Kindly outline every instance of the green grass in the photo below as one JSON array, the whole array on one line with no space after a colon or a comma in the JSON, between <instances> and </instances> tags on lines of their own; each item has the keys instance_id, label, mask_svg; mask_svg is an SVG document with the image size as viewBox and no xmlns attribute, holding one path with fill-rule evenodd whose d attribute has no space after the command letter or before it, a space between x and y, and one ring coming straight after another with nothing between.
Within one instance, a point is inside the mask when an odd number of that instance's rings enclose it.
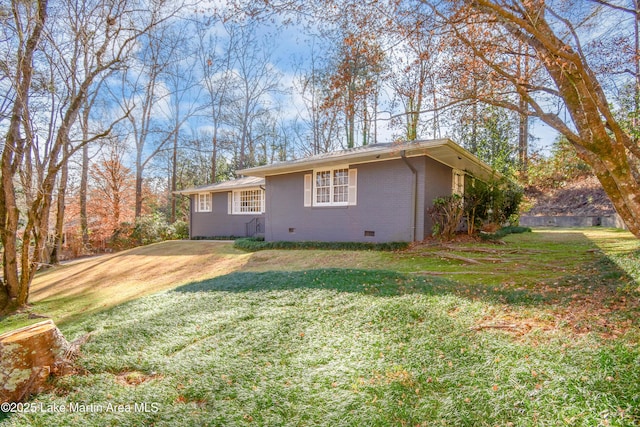
<instances>
[{"instance_id":1,"label":"green grass","mask_svg":"<svg viewBox=\"0 0 640 427\"><path fill-rule=\"evenodd\" d=\"M27 312L4 319L0 319L0 333L40 321L42 315L52 317L59 326L104 310L127 301L198 280L223 275L241 268L248 260L249 255L233 248L231 244L211 241L170 241L145 246L117 253L81 260L39 272L34 280L30 290L30 308ZM29 318L30 314L36 314L36 318Z\"/></svg>"},{"instance_id":2,"label":"green grass","mask_svg":"<svg viewBox=\"0 0 640 427\"><path fill-rule=\"evenodd\" d=\"M31 399L44 407L92 404L105 412L11 414L0 420L1 425L50 426L80 425L291 426L498 426L631 426L640 424L640 332L636 270L639 243L627 233L593 229L585 230L551 230L506 236L506 244L472 243L416 246L403 252L297 251L263 251L255 254L235 272L187 284L67 321L60 327L69 340L89 332L93 333L80 358L81 374L53 379L50 390ZM109 404L129 408L132 412L109 411ZM135 411L135 404L148 403L149 412Z\"/></svg>"},{"instance_id":3,"label":"green grass","mask_svg":"<svg viewBox=\"0 0 640 427\"><path fill-rule=\"evenodd\" d=\"M294 249L329 250L361 250L390 251L403 250L409 248L409 242L403 242L376 243L368 242L331 242L309 241L276 241L272 242L257 238L241 238L234 241L234 247L240 249L251 252L273 249L285 249L289 250Z\"/></svg>"}]
</instances>

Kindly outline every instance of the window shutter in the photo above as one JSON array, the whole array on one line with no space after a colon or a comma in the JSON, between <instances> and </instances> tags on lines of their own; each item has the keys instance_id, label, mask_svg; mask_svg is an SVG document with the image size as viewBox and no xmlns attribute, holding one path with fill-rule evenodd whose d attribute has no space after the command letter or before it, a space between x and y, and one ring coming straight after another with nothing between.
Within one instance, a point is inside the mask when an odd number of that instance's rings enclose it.
<instances>
[{"instance_id":1,"label":"window shutter","mask_svg":"<svg viewBox=\"0 0 640 427\"><path fill-rule=\"evenodd\" d=\"M348 205L357 205L357 169L349 169L348 176Z\"/></svg>"},{"instance_id":2,"label":"window shutter","mask_svg":"<svg viewBox=\"0 0 640 427\"><path fill-rule=\"evenodd\" d=\"M458 189L459 175L457 170L454 170L453 173L452 193L453 194L458 194Z\"/></svg>"},{"instance_id":3,"label":"window shutter","mask_svg":"<svg viewBox=\"0 0 640 427\"><path fill-rule=\"evenodd\" d=\"M233 197L232 198L233 193L232 192L228 192L228 214L230 215L232 214L232 210L233 206L232 207Z\"/></svg>"},{"instance_id":4,"label":"window shutter","mask_svg":"<svg viewBox=\"0 0 640 427\"><path fill-rule=\"evenodd\" d=\"M312 174L305 174L304 177L304 207L310 207L312 204Z\"/></svg>"}]
</instances>

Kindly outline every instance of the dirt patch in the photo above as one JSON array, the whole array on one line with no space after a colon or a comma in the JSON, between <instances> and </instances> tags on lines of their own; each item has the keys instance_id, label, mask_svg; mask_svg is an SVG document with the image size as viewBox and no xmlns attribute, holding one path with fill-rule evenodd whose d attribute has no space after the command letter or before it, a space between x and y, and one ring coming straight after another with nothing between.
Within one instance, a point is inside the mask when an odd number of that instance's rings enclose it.
<instances>
[{"instance_id":1,"label":"dirt patch","mask_svg":"<svg viewBox=\"0 0 640 427\"><path fill-rule=\"evenodd\" d=\"M137 371L126 371L120 373L116 375L115 381L119 384L125 386L129 386L134 387L151 380L156 379L160 379L163 377L158 373L147 374Z\"/></svg>"}]
</instances>

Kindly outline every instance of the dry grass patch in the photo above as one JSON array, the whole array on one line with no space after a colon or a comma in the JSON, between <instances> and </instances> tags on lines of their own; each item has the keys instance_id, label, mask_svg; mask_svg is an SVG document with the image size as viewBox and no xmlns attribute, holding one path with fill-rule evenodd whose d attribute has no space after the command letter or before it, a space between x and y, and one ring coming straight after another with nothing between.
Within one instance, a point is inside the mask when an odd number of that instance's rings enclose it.
<instances>
[{"instance_id":1,"label":"dry grass patch","mask_svg":"<svg viewBox=\"0 0 640 427\"><path fill-rule=\"evenodd\" d=\"M261 272L268 271L296 271L320 268L346 268L373 269L384 268L390 255L388 252L372 251L325 250L266 250L253 253L247 263L243 268L243 271Z\"/></svg>"},{"instance_id":2,"label":"dry grass patch","mask_svg":"<svg viewBox=\"0 0 640 427\"><path fill-rule=\"evenodd\" d=\"M32 312L51 317L58 324L63 324L77 316L103 310L140 297L189 283L224 275L240 269L245 265L251 255L233 248L231 243L211 241L170 241L132 249L114 254L81 260L49 269L38 274L32 283L30 300L33 305ZM35 320L25 318L22 322L26 324ZM10 327L17 327L14 322ZM0 331L4 327L0 323Z\"/></svg>"}]
</instances>

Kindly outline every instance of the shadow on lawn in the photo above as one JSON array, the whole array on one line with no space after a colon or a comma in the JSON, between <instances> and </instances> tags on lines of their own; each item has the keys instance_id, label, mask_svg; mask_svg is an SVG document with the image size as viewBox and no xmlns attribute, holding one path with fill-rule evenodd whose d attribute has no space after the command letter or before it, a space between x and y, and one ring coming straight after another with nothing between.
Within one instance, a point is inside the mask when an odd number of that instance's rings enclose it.
<instances>
[{"instance_id":1,"label":"shadow on lawn","mask_svg":"<svg viewBox=\"0 0 640 427\"><path fill-rule=\"evenodd\" d=\"M498 286L467 284L438 277L399 273L387 270L329 269L318 269L302 271L237 272L216 278L190 284L176 288L173 292L191 293L200 292L272 292L301 289L313 289L355 293L384 297L418 294L435 296L444 295L453 295L473 301L481 301L503 307L497 313L508 314L513 308L520 324L514 331L529 330L535 323L552 330L562 323L577 334L596 332L607 338L614 338L640 325L640 303L637 297L625 290L626 274L607 258L601 258L591 265L589 270L582 274L571 274L542 283L535 283L528 287L505 284ZM534 308L537 314L525 314L519 308ZM502 322L501 314L496 314L489 322ZM537 317L546 312L543 324ZM514 324L514 317L509 315L509 323Z\"/></svg>"},{"instance_id":2,"label":"shadow on lawn","mask_svg":"<svg viewBox=\"0 0 640 427\"><path fill-rule=\"evenodd\" d=\"M248 292L275 291L297 289L320 289L367 294L375 294L388 296L419 292L431 294L434 283L448 282L439 278L433 281L385 270L371 270L327 268L301 271L236 272L215 278L178 287L173 291L180 292Z\"/></svg>"},{"instance_id":3,"label":"shadow on lawn","mask_svg":"<svg viewBox=\"0 0 640 427\"><path fill-rule=\"evenodd\" d=\"M575 300L576 293L588 293L597 282L593 275L585 276L568 276L562 280L536 287L526 288L505 285L501 286L470 285L443 278L416 274L407 274L386 270L372 270L328 268L300 271L236 272L215 278L178 287L173 291L186 293L195 292L258 292L300 289L320 289L380 296L397 296L416 293L430 295L452 294L472 299L480 299L502 304L523 305L555 304ZM608 281L605 277L615 277L616 281L625 273L620 270L611 273L610 268L616 269L611 262L599 282Z\"/></svg>"}]
</instances>

